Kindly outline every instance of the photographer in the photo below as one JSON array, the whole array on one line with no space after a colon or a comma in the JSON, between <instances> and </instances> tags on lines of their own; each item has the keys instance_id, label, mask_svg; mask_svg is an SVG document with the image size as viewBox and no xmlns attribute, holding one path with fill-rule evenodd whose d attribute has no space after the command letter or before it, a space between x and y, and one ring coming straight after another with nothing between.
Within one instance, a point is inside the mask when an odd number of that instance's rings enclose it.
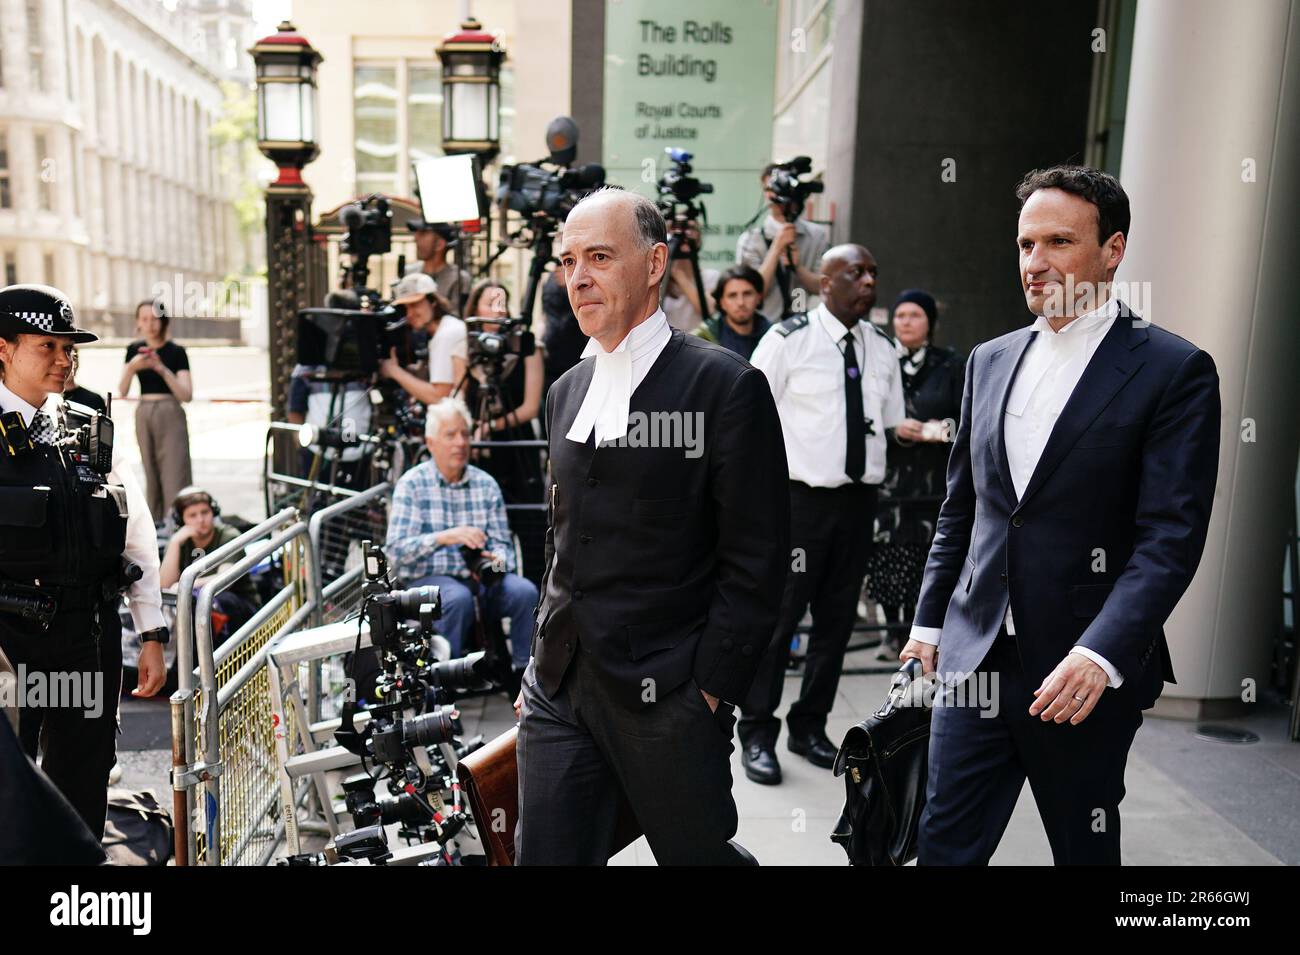
<instances>
[{"instance_id":1,"label":"photographer","mask_svg":"<svg viewBox=\"0 0 1300 955\"><path fill-rule=\"evenodd\" d=\"M160 566L160 583L163 588L175 587L184 572L195 560L237 539L240 533L236 528L219 521L220 509L210 493L198 487L193 486L182 489L172 503L171 516L178 529L167 543ZM212 645L217 646L252 617L260 603L252 578L244 574L229 588L216 596L213 606L214 624ZM233 564L243 557L242 551L228 559L227 564ZM201 577L195 584L196 591L207 580ZM226 564L216 570L223 570Z\"/></svg>"},{"instance_id":2,"label":"photographer","mask_svg":"<svg viewBox=\"0 0 1300 955\"><path fill-rule=\"evenodd\" d=\"M408 221L407 227L415 236L416 256L420 261L420 265L408 271L408 275L425 274L433 279L449 303L449 310L453 315L461 316L464 299L470 285L470 277L468 272L447 261L447 250L458 234L456 228L447 224L426 222L423 218Z\"/></svg>"},{"instance_id":3,"label":"photographer","mask_svg":"<svg viewBox=\"0 0 1300 955\"><path fill-rule=\"evenodd\" d=\"M520 672L527 665L534 612L539 594L535 584L515 573L515 559L502 492L493 477L468 463L471 418L463 401L449 397L427 408L426 443L433 457L406 472L395 486L384 550L405 587L438 585L442 604L441 631L451 645L453 656L461 655L474 624L474 599L468 584L473 576L461 548L469 548L490 559L503 574L496 582L480 587L481 612L510 621L510 641L515 670Z\"/></svg>"},{"instance_id":4,"label":"photographer","mask_svg":"<svg viewBox=\"0 0 1300 955\"><path fill-rule=\"evenodd\" d=\"M43 748L42 768L99 839L104 831L109 773L115 762L118 695L121 683L120 594L127 592L134 624L142 642L137 697L153 696L166 679L161 645L169 638L160 613L157 542L154 524L139 488L111 446L111 428L97 417L78 425L76 412L54 397L64 390L74 342L95 342L96 336L75 326L72 307L61 291L42 285L14 285L0 291L0 433L0 650L15 668L26 667L29 680L38 673L49 686L73 684L88 688L71 696L27 702L19 708L19 735L24 750L33 758Z\"/></svg>"},{"instance_id":5,"label":"photographer","mask_svg":"<svg viewBox=\"0 0 1300 955\"><path fill-rule=\"evenodd\" d=\"M816 303L808 297L800 308L793 291L800 289L812 296L818 295L820 275L808 266L815 267L829 246L829 229L801 218L790 221L780 195L770 187L774 173L780 176L781 164L769 163L761 175L768 212L762 224L743 232L737 244L736 263L756 269L762 277L767 292L760 311L774 321L796 312L811 311Z\"/></svg>"},{"instance_id":6,"label":"photographer","mask_svg":"<svg viewBox=\"0 0 1300 955\"><path fill-rule=\"evenodd\" d=\"M414 398L427 405L431 405L450 395L454 387L464 377L467 358L467 336L465 322L451 313L445 298L439 294L439 285L427 274L416 272L409 274L396 283L393 290L393 304L404 307L408 324L414 331L428 334L428 379L424 380L399 364L395 349L379 365L380 375L393 381Z\"/></svg>"},{"instance_id":7,"label":"photographer","mask_svg":"<svg viewBox=\"0 0 1300 955\"><path fill-rule=\"evenodd\" d=\"M714 269L700 269L700 279L704 287L707 301L700 302L693 265L688 257L674 258L670 266L667 286L661 306L670 325L688 333L697 330L713 310L714 303L709 293L718 279L719 271ZM684 224L684 234L691 246L699 250L701 239L698 221L691 219Z\"/></svg>"}]
</instances>

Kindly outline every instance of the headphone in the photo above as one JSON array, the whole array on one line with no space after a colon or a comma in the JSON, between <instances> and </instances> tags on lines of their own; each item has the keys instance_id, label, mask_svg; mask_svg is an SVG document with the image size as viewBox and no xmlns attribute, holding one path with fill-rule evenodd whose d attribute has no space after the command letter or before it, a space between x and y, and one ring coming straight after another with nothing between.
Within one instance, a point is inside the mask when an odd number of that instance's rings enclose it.
<instances>
[{"instance_id":1,"label":"headphone","mask_svg":"<svg viewBox=\"0 0 1300 955\"><path fill-rule=\"evenodd\" d=\"M207 503L213 514L214 518L219 517L221 513L220 507L210 493L200 487L192 485L181 489L174 499L170 513L173 523L178 528L183 525L183 509L198 503Z\"/></svg>"}]
</instances>

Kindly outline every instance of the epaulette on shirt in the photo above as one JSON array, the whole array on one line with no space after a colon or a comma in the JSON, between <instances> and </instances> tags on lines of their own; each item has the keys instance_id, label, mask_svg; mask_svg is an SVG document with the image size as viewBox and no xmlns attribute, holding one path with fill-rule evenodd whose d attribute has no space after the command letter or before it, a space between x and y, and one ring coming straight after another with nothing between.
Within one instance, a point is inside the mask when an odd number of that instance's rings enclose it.
<instances>
[{"instance_id":1,"label":"epaulette on shirt","mask_svg":"<svg viewBox=\"0 0 1300 955\"><path fill-rule=\"evenodd\" d=\"M776 333L782 337L788 337L792 332L805 327L809 324L809 317L805 312L791 317L784 320L777 325L775 329Z\"/></svg>"},{"instance_id":2,"label":"epaulette on shirt","mask_svg":"<svg viewBox=\"0 0 1300 955\"><path fill-rule=\"evenodd\" d=\"M870 327L880 336L893 347L895 343L893 339L875 323L868 321L865 323Z\"/></svg>"}]
</instances>

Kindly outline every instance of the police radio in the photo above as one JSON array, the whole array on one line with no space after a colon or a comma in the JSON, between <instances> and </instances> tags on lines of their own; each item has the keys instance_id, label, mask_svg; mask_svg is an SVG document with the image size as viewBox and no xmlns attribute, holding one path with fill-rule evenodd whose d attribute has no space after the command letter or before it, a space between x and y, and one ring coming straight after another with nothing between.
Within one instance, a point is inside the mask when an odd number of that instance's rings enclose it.
<instances>
[{"instance_id":1,"label":"police radio","mask_svg":"<svg viewBox=\"0 0 1300 955\"><path fill-rule=\"evenodd\" d=\"M64 427L65 435L60 444L71 449L80 464L84 464L101 475L106 475L112 468L112 452L114 436L114 425L110 416L112 396L108 395L106 402L106 409L102 414L88 407L69 401L64 401L65 416Z\"/></svg>"}]
</instances>

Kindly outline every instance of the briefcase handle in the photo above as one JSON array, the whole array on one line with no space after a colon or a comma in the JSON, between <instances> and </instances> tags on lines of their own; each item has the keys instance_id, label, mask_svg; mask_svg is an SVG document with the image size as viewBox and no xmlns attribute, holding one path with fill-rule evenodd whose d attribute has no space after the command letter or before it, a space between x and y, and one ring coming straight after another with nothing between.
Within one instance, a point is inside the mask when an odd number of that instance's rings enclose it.
<instances>
[{"instance_id":1,"label":"briefcase handle","mask_svg":"<svg viewBox=\"0 0 1300 955\"><path fill-rule=\"evenodd\" d=\"M874 715L878 718L883 719L892 715L899 707L913 681L921 677L923 668L920 660L916 658L911 658L896 672L892 679L891 688L885 700Z\"/></svg>"}]
</instances>

